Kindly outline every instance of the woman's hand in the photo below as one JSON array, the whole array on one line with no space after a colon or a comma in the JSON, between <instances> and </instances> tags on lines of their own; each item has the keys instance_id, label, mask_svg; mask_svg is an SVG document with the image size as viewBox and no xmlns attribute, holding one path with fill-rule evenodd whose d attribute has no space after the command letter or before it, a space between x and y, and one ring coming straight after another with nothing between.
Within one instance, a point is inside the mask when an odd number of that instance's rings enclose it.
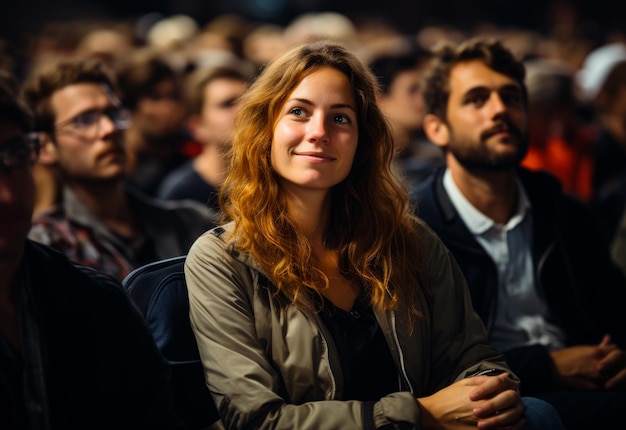
<instances>
[{"instance_id":1,"label":"woman's hand","mask_svg":"<svg viewBox=\"0 0 626 430\"><path fill-rule=\"evenodd\" d=\"M524 423L523 417L524 407L518 391L517 383L508 377L508 372L495 376L480 376L460 380L430 396L417 399L423 414L422 423L426 429L432 427L448 429L459 429L471 427L477 427L483 429L520 429Z\"/></svg>"}]
</instances>

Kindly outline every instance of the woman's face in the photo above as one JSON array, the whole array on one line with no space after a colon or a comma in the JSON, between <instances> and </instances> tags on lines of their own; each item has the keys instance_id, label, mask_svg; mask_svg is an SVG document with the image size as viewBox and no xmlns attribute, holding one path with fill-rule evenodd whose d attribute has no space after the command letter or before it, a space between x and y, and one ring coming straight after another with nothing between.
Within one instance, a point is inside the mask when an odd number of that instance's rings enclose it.
<instances>
[{"instance_id":1,"label":"woman's face","mask_svg":"<svg viewBox=\"0 0 626 430\"><path fill-rule=\"evenodd\" d=\"M293 192L312 190L326 191L346 178L350 171L356 151L358 139L357 107L352 87L347 77L336 69L326 66L315 69L302 80L287 98L280 111L274 129L271 150L271 158L272 166L281 179L281 186L287 187Z\"/></svg>"}]
</instances>

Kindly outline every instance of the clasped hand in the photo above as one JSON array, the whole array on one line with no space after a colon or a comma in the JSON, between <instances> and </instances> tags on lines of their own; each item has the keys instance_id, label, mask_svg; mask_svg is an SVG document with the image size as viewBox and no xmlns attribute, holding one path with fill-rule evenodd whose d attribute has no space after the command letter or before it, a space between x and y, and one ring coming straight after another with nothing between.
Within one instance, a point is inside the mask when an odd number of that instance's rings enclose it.
<instances>
[{"instance_id":1,"label":"clasped hand","mask_svg":"<svg viewBox=\"0 0 626 430\"><path fill-rule=\"evenodd\" d=\"M481 429L521 429L524 423L523 415L524 407L518 389L517 382L508 377L508 372L495 376L482 376L467 378L456 382L430 396L417 399L422 411L422 423L425 428L461 429L471 427L477 427Z\"/></svg>"},{"instance_id":2,"label":"clasped hand","mask_svg":"<svg viewBox=\"0 0 626 430\"><path fill-rule=\"evenodd\" d=\"M602 341L596 345L585 345L570 347L551 352L551 356L556 369L557 383L563 387L589 389L593 390L622 388L626 387L626 353L613 343L609 335L605 335Z\"/></svg>"}]
</instances>

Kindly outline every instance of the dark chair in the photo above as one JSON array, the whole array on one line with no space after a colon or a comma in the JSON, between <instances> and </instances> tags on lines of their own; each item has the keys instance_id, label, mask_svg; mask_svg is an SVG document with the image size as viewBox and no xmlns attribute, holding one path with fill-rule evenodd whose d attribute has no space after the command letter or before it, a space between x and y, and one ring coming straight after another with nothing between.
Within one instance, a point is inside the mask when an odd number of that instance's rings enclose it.
<instances>
[{"instance_id":1,"label":"dark chair","mask_svg":"<svg viewBox=\"0 0 626 430\"><path fill-rule=\"evenodd\" d=\"M142 313L159 349L169 363L175 403L178 413L185 421L189 429L199 429L208 427L220 418L205 382L204 375L195 338L190 327L189 314L189 304L183 268L186 256L180 256L151 263L134 270L121 282L128 295Z\"/></svg>"}]
</instances>

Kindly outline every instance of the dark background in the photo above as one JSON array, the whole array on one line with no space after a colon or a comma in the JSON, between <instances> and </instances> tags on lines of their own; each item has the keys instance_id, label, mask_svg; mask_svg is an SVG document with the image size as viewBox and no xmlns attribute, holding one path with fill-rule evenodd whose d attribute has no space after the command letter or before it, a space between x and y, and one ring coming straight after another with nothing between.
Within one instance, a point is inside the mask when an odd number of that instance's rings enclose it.
<instances>
[{"instance_id":1,"label":"dark background","mask_svg":"<svg viewBox=\"0 0 626 430\"><path fill-rule=\"evenodd\" d=\"M75 19L135 19L149 12L158 12L166 15L182 13L192 16L201 25L220 14L227 13L236 13L255 21L286 24L298 14L315 11L335 11L343 13L353 19L368 15L373 15L387 20L403 31L410 33L429 23L447 23L466 30L479 22L490 22L500 25L534 29L546 33L553 21L553 5L559 3L574 5L579 12L580 30L592 37L600 37L609 30L626 28L626 1L620 0L424 0L224 0L50 0L2 0L3 5L0 9L0 37L13 40L23 32L36 32L48 21L69 21Z\"/></svg>"}]
</instances>

